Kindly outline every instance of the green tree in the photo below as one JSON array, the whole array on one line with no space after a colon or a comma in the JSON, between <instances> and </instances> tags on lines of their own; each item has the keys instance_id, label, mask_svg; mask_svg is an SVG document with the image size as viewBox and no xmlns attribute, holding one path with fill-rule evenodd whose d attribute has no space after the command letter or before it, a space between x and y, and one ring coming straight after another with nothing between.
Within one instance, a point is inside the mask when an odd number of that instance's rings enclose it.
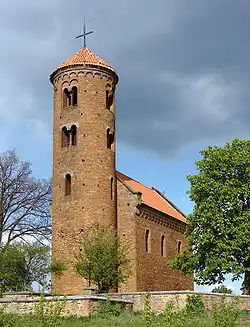
<instances>
[{"instance_id":1,"label":"green tree","mask_svg":"<svg viewBox=\"0 0 250 327\"><path fill-rule=\"evenodd\" d=\"M17 246L13 245L8 245L10 246L5 247L4 251L0 248L0 293L8 291L20 291L24 289L25 279L28 273L24 254L19 250Z\"/></svg>"},{"instance_id":2,"label":"green tree","mask_svg":"<svg viewBox=\"0 0 250 327\"><path fill-rule=\"evenodd\" d=\"M29 243L31 244L23 243L15 243L0 248L0 286L2 291L17 291L32 290L32 283L36 282L45 288L47 285L48 274L50 269L50 251L49 247L42 245L38 243Z\"/></svg>"},{"instance_id":3,"label":"green tree","mask_svg":"<svg viewBox=\"0 0 250 327\"><path fill-rule=\"evenodd\" d=\"M80 251L76 258L76 264L75 266L77 274L82 277L97 285L99 292L108 292L111 287L116 287L118 283L126 280L129 276L129 263L128 246L124 245L114 231L103 228L96 227L85 234L80 244Z\"/></svg>"},{"instance_id":4,"label":"green tree","mask_svg":"<svg viewBox=\"0 0 250 327\"><path fill-rule=\"evenodd\" d=\"M43 245L38 242L34 242L32 243L18 243L19 249L23 254L25 258L25 262L26 268L27 273L25 277L25 285L30 288L32 283L35 282L44 288L47 288L48 284L48 274L50 271L51 262L51 258L50 247Z\"/></svg>"},{"instance_id":5,"label":"green tree","mask_svg":"<svg viewBox=\"0 0 250 327\"><path fill-rule=\"evenodd\" d=\"M212 293L218 293L229 294L233 294L233 293L232 289L228 288L224 285L219 285L219 286L214 288L212 291Z\"/></svg>"},{"instance_id":6,"label":"green tree","mask_svg":"<svg viewBox=\"0 0 250 327\"><path fill-rule=\"evenodd\" d=\"M228 143L223 147L209 147L201 152L203 158L196 162L198 173L187 177L191 185L189 193L191 199L194 203L194 208L193 212L187 219L187 228L188 246L171 264L172 268L182 269L184 273L189 274L195 271L195 279L198 284L207 284L222 283L225 279L225 274L229 273L233 274L233 280L239 279L244 274L244 278L242 286L243 294L250 294L250 140L244 140L234 139L232 143Z\"/></svg>"}]
</instances>

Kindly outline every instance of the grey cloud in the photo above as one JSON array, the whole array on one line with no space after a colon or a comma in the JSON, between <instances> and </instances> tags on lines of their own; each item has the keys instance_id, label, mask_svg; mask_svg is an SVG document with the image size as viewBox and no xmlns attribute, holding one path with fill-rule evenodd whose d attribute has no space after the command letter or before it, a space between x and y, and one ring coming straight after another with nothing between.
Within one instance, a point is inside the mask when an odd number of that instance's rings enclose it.
<instances>
[{"instance_id":1,"label":"grey cloud","mask_svg":"<svg viewBox=\"0 0 250 327\"><path fill-rule=\"evenodd\" d=\"M19 1L11 0L0 4L0 38L1 42L0 61L1 74L0 87L3 91L0 106L0 116L5 115L5 104L9 104L7 115L8 119L25 120L38 120L51 132L52 90L48 80L50 72L80 48L80 44L74 37L81 32L84 13L90 28L97 32L88 39L89 47L115 67L120 74L120 83L117 93L117 134L120 141L135 147L164 156L172 156L185 147L199 140L219 140L242 135L249 137L248 128L250 120L248 106L249 100L249 58L250 52L248 31L250 26L250 5L247 1L221 0L188 1L182 0L158 0L157 4L143 0L121 2L94 0L88 3L78 0L67 1L63 0L45 0L41 2L27 0ZM225 111L225 118L219 115Z\"/></svg>"}]
</instances>

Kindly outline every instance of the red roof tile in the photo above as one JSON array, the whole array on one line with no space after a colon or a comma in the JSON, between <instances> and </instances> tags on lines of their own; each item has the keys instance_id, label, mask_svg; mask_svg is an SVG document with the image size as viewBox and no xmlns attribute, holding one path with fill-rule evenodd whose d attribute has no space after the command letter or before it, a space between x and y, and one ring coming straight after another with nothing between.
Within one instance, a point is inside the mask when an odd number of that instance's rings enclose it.
<instances>
[{"instance_id":1,"label":"red roof tile","mask_svg":"<svg viewBox=\"0 0 250 327\"><path fill-rule=\"evenodd\" d=\"M114 71L115 73L115 70L105 61L96 55L94 52L87 48L82 48L70 58L63 63L63 64L58 67L59 68L65 67L70 65L87 64L92 64L94 65L106 67Z\"/></svg>"},{"instance_id":2,"label":"red roof tile","mask_svg":"<svg viewBox=\"0 0 250 327\"><path fill-rule=\"evenodd\" d=\"M130 187L133 191L142 193L141 199L143 203L157 210L175 218L183 222L186 222L186 219L184 215L174 207L174 205L169 201L155 189L154 188L150 188L131 178L117 171L116 173L118 178L125 184Z\"/></svg>"}]
</instances>

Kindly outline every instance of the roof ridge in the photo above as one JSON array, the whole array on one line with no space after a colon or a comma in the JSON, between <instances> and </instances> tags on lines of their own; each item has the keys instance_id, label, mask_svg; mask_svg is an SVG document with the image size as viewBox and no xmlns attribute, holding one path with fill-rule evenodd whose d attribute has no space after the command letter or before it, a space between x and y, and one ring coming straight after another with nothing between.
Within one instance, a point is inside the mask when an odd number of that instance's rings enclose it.
<instances>
[{"instance_id":1,"label":"roof ridge","mask_svg":"<svg viewBox=\"0 0 250 327\"><path fill-rule=\"evenodd\" d=\"M147 185L133 178L129 177L129 176L119 172L119 171L116 170L118 173L128 178L129 179L134 181L144 186L145 187L146 187L151 190L155 188L153 187L147 186Z\"/></svg>"},{"instance_id":2,"label":"roof ridge","mask_svg":"<svg viewBox=\"0 0 250 327\"><path fill-rule=\"evenodd\" d=\"M166 201L178 212L186 218L186 216L174 203L170 200L160 191L154 187L153 186L153 190L156 192Z\"/></svg>"}]
</instances>

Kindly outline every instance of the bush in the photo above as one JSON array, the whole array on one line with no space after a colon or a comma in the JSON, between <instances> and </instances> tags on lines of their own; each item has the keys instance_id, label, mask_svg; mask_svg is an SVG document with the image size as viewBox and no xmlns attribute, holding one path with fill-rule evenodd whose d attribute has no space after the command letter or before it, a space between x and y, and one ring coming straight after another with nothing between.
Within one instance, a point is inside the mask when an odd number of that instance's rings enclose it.
<instances>
[{"instance_id":1,"label":"bush","mask_svg":"<svg viewBox=\"0 0 250 327\"><path fill-rule=\"evenodd\" d=\"M61 317L62 312L65 307L66 302L65 301L61 301L55 298L54 299L53 301L47 301L45 298L43 292L40 297L40 301L38 303L35 307L34 314L35 322L36 322L35 326L40 327L60 327L62 322Z\"/></svg>"},{"instance_id":2,"label":"bush","mask_svg":"<svg viewBox=\"0 0 250 327\"><path fill-rule=\"evenodd\" d=\"M107 318L112 317L116 317L120 315L124 310L124 307L122 303L116 302L111 302L109 298L107 298L101 305L96 312L96 314L100 315L102 317Z\"/></svg>"},{"instance_id":3,"label":"bush","mask_svg":"<svg viewBox=\"0 0 250 327\"><path fill-rule=\"evenodd\" d=\"M240 319L241 312L238 307L238 298L236 298L231 302L226 304L225 297L223 297L220 304L218 306L218 304L214 302L213 305L212 312L212 316L214 323L216 327L238 327L239 325L239 317Z\"/></svg>"},{"instance_id":4,"label":"bush","mask_svg":"<svg viewBox=\"0 0 250 327\"><path fill-rule=\"evenodd\" d=\"M212 291L212 293L220 293L227 294L231 294L233 293L232 289L227 288L225 285L221 285L217 287L215 287Z\"/></svg>"},{"instance_id":5,"label":"bush","mask_svg":"<svg viewBox=\"0 0 250 327\"><path fill-rule=\"evenodd\" d=\"M194 295L196 294L191 294L193 295L187 295L186 304L186 308L185 308L187 315L199 317L203 316L205 313L205 307L202 298L200 294Z\"/></svg>"}]
</instances>

